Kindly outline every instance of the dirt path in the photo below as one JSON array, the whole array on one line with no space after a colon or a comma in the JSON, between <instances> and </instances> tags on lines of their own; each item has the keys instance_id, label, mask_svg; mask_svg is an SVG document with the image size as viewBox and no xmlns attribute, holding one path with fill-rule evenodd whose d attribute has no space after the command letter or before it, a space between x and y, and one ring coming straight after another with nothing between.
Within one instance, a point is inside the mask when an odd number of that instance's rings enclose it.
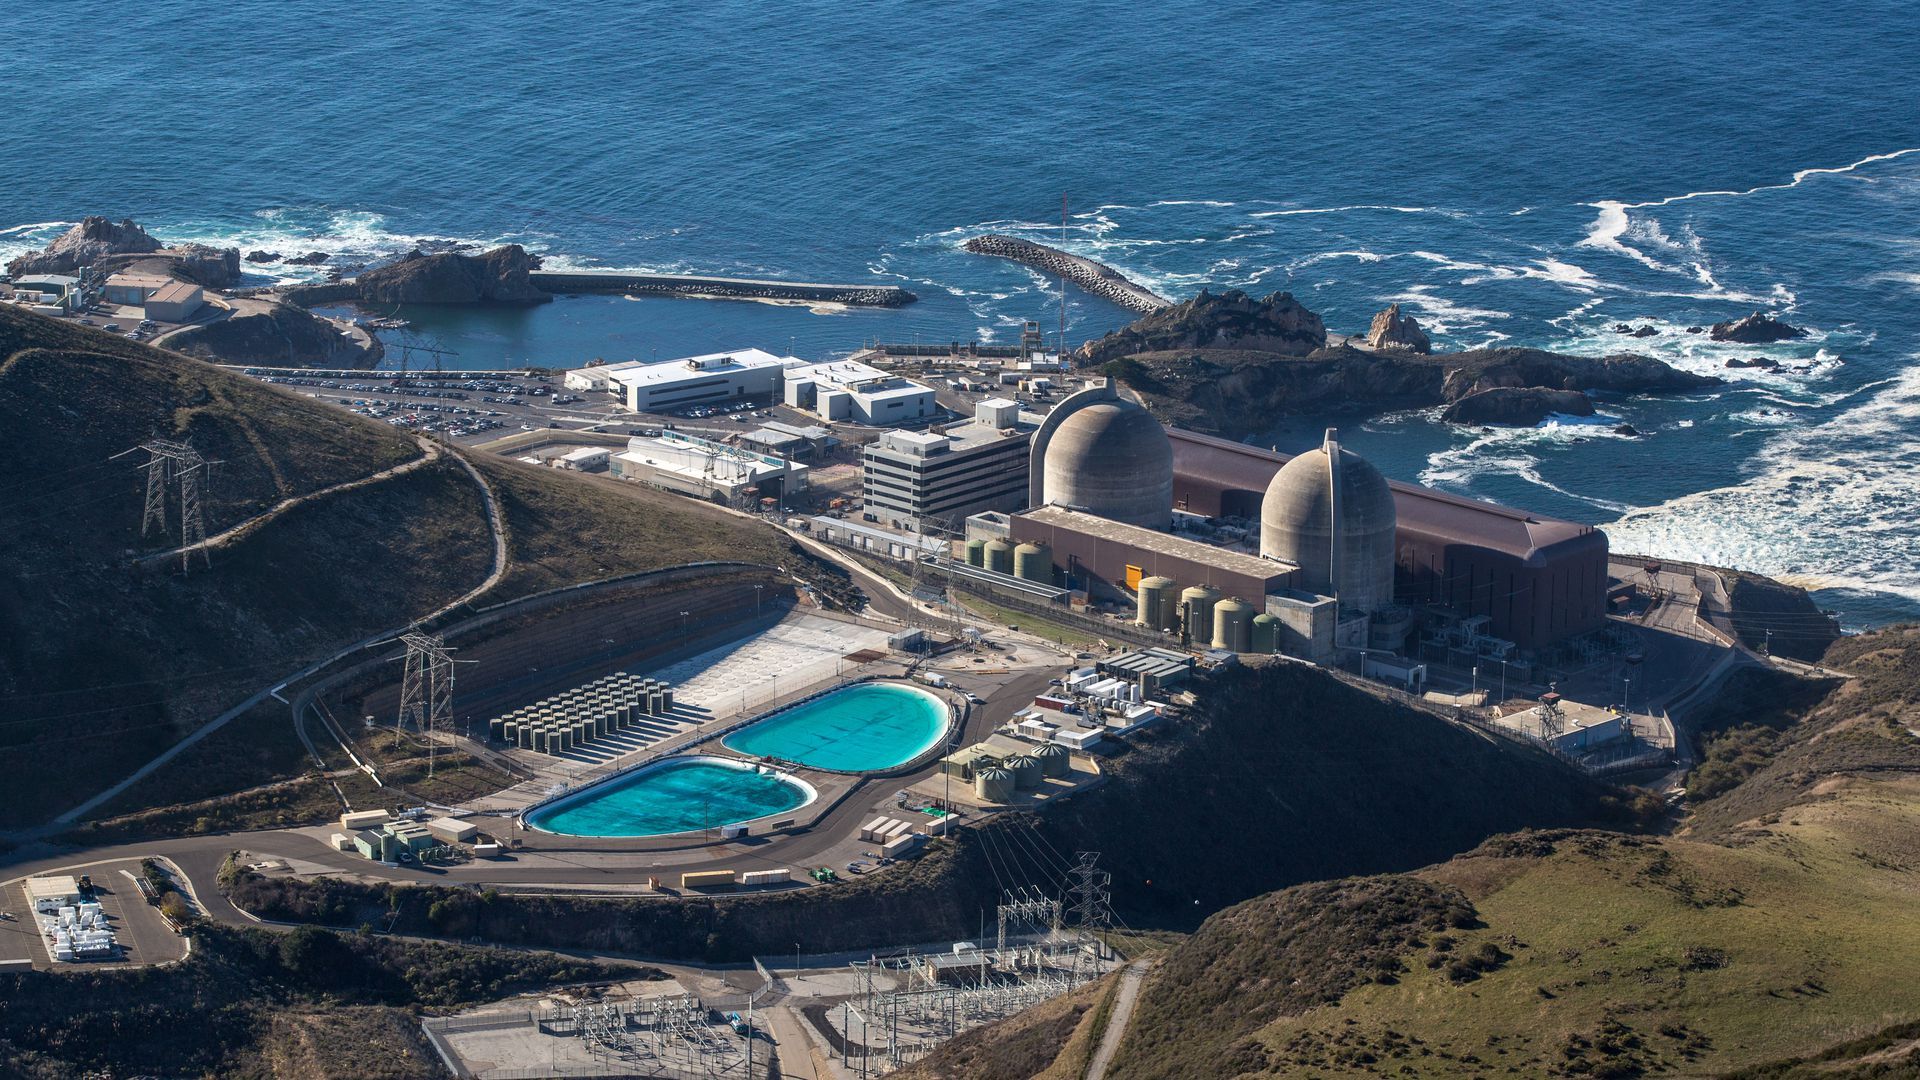
<instances>
[{"instance_id":1,"label":"dirt path","mask_svg":"<svg viewBox=\"0 0 1920 1080\"><path fill-rule=\"evenodd\" d=\"M370 475L283 500L267 510L198 543L142 556L135 560L137 564L147 565L225 546L250 534L266 524L301 506L326 498L362 488L413 472L439 459L442 453L438 444L422 437L418 441L422 451L421 457ZM490 492L487 502L492 509Z\"/></svg>"},{"instance_id":2,"label":"dirt path","mask_svg":"<svg viewBox=\"0 0 1920 1080\"><path fill-rule=\"evenodd\" d=\"M1123 1038L1136 1004L1139 991L1150 961L1144 959L1133 962L1122 975L1113 1011L1104 1030L1101 1043L1088 1067L1085 1080L1103 1080Z\"/></svg>"}]
</instances>

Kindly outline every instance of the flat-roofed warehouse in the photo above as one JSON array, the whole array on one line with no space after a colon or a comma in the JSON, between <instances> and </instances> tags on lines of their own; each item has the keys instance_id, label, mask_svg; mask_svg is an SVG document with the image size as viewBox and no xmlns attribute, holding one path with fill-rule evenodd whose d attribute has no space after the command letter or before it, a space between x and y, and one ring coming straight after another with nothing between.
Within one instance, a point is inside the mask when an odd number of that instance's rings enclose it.
<instances>
[{"instance_id":1,"label":"flat-roofed warehouse","mask_svg":"<svg viewBox=\"0 0 1920 1080\"><path fill-rule=\"evenodd\" d=\"M1297 568L1280 562L1194 541L1169 533L1121 522L1051 504L1010 516L1010 536L1017 542L1047 545L1054 563L1076 577L1084 576L1119 593L1133 593L1144 576L1168 577L1183 584L1208 584L1226 595L1259 603L1267 595L1288 592L1296 587Z\"/></svg>"},{"instance_id":2,"label":"flat-roofed warehouse","mask_svg":"<svg viewBox=\"0 0 1920 1080\"><path fill-rule=\"evenodd\" d=\"M1465 616L1487 615L1491 635L1534 649L1604 625L1608 546L1606 534L1592 526L1550 518L1390 480L1397 516L1395 547L1395 599L1405 605L1443 605ZM1168 429L1174 456L1174 507L1194 514L1259 519L1270 480L1292 456L1177 429Z\"/></svg>"}]
</instances>

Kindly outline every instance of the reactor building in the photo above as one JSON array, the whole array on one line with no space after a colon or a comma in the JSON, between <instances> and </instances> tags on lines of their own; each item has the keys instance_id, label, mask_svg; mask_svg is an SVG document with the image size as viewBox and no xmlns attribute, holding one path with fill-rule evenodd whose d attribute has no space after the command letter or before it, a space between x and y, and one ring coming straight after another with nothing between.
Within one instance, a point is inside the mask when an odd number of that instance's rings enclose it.
<instances>
[{"instance_id":1,"label":"reactor building","mask_svg":"<svg viewBox=\"0 0 1920 1080\"><path fill-rule=\"evenodd\" d=\"M1026 582L1084 591L1091 597L1133 603L1141 625L1182 634L1194 647L1288 654L1325 662L1347 651L1401 653L1421 621L1466 625L1474 639L1525 650L1539 648L1603 625L1607 584L1605 534L1593 528L1390 481L1328 429L1321 446L1292 457L1164 426L1108 383L1071 394L1050 412L1032 436L1026 511L968 518L967 563Z\"/></svg>"}]
</instances>

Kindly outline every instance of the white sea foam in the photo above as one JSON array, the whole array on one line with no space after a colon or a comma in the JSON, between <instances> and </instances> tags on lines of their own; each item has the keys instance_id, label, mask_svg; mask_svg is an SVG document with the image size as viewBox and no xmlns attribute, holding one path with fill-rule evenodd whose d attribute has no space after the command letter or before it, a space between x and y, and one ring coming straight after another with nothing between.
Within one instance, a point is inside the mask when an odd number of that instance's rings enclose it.
<instances>
[{"instance_id":1,"label":"white sea foam","mask_svg":"<svg viewBox=\"0 0 1920 1080\"><path fill-rule=\"evenodd\" d=\"M1432 293L1433 285L1415 285L1402 292L1380 298L1387 303L1397 303L1415 310L1422 324L1432 334L1457 334L1465 330L1475 329L1490 321L1512 317L1508 312L1469 306Z\"/></svg>"},{"instance_id":2,"label":"white sea foam","mask_svg":"<svg viewBox=\"0 0 1920 1080\"><path fill-rule=\"evenodd\" d=\"M1591 417L1551 416L1533 428L1494 428L1479 433L1463 445L1432 453L1418 480L1428 486L1469 489L1475 480L1492 475L1510 475L1542 488L1615 514L1633 509L1625 504L1576 492L1551 482L1540 474L1537 451L1545 446L1602 438L1628 438L1610 430L1620 422L1620 417L1598 413Z\"/></svg>"},{"instance_id":3,"label":"white sea foam","mask_svg":"<svg viewBox=\"0 0 1920 1080\"><path fill-rule=\"evenodd\" d=\"M1920 497L1920 366L1910 366L1858 405L1819 425L1783 424L1756 457L1759 473L1743 483L1684 496L1659 505L1630 511L1606 528L1616 549L1646 551L1776 575L1809 575L1832 586L1885 591L1920 600L1920 562L1914 556L1912 508Z\"/></svg>"},{"instance_id":4,"label":"white sea foam","mask_svg":"<svg viewBox=\"0 0 1920 1080\"><path fill-rule=\"evenodd\" d=\"M1456 217L1463 216L1458 212L1429 207L1409 207L1379 204L1361 204L1322 208L1295 208L1252 212L1247 216L1263 218L1345 213L1363 211L1381 211L1408 214L1419 214L1430 213Z\"/></svg>"}]
</instances>

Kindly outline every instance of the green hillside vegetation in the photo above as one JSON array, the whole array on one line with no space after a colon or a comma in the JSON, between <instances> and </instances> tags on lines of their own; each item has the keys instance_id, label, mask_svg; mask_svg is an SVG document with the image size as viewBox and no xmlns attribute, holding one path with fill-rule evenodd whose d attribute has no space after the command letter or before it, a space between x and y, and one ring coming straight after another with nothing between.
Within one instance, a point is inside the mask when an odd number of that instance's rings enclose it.
<instances>
[{"instance_id":1,"label":"green hillside vegetation","mask_svg":"<svg viewBox=\"0 0 1920 1080\"><path fill-rule=\"evenodd\" d=\"M263 917L350 927L393 908L401 932L714 961L737 961L803 944L811 951L835 951L973 935L1004 889L1029 886L1057 894L1065 860L1078 850L1101 850L1122 916L1134 927L1187 929L1215 910L1267 891L1323 877L1415 868L1476 846L1489 836L1530 825L1629 824L1637 808L1631 799L1546 757L1362 692L1304 664L1231 668L1204 686L1196 712L1141 736L1129 753L1108 761L1110 781L1041 815L1002 815L902 867L829 887L775 895L687 898L677 902L504 894L482 899L464 890L419 886L398 891L339 878L244 877L231 892L236 904Z\"/></svg>"},{"instance_id":2,"label":"green hillside vegetation","mask_svg":"<svg viewBox=\"0 0 1920 1080\"><path fill-rule=\"evenodd\" d=\"M402 432L193 360L100 331L0 307L0 421L12 437L0 484L0 778L12 797L0 802L0 829L43 821L117 780L194 728L271 682L362 638L417 620L481 584L492 561L492 544L479 485L450 457L380 482L299 505L211 554L212 566L181 576L176 563L140 568L134 556L179 544L180 501L169 493L166 536L141 537L144 453L108 460L154 437L188 441L215 466L204 499L208 535L247 521L277 504L423 458L422 446ZM493 460L477 462L496 490L509 534L509 574L484 600L494 602L546 588L704 558L793 563L801 558L777 532L691 500ZM285 756L265 772L232 781L227 791L284 775Z\"/></svg>"},{"instance_id":3,"label":"green hillside vegetation","mask_svg":"<svg viewBox=\"0 0 1920 1080\"><path fill-rule=\"evenodd\" d=\"M414 942L306 928L283 934L202 924L193 928L192 954L181 964L158 968L0 974L0 1073L10 1077L51 1080L89 1075L207 1076L312 1080L407 1080L445 1076L444 1068L421 1034L417 1018L422 1009L442 1009L485 1001L554 984L663 976L649 969L617 968L543 954Z\"/></svg>"},{"instance_id":4,"label":"green hillside vegetation","mask_svg":"<svg viewBox=\"0 0 1920 1080\"><path fill-rule=\"evenodd\" d=\"M1635 1076L1851 1077L1920 1075L1920 1005L1909 984L1920 955L1920 737L1920 629L1898 628L1838 641L1824 662L1861 677L1844 685L1820 684L1790 722L1767 716L1780 741L1763 762L1701 806L1677 835L1654 837L1585 830L1531 830L1495 838L1465 855L1404 875L1296 886L1222 911L1171 952L1149 980L1110 1077Z\"/></svg>"}]
</instances>

